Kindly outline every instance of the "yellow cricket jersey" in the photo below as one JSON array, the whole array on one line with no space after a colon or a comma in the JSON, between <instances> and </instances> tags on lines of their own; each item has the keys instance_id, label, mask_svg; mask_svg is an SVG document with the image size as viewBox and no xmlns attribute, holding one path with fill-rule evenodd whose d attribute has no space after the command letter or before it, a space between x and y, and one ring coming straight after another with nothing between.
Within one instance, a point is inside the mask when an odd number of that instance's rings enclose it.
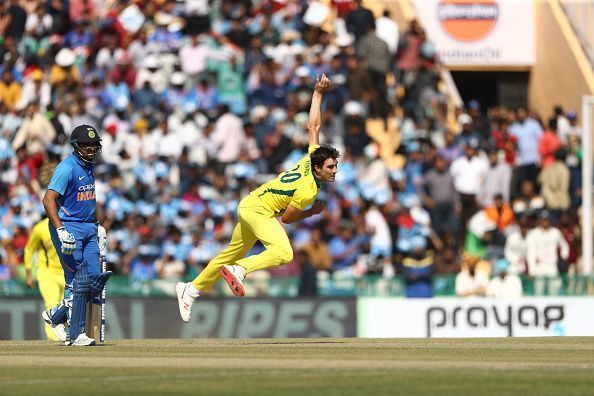
<instances>
[{"instance_id":1,"label":"yellow cricket jersey","mask_svg":"<svg viewBox=\"0 0 594 396\"><path fill-rule=\"evenodd\" d=\"M290 205L298 209L303 210L313 203L318 194L321 183L314 175L311 163L310 154L320 147L319 145L311 145L308 150L308 154L303 158L292 168L282 173L276 178L262 185L249 194L254 198L258 198L265 208L277 215L281 213Z\"/></svg>"},{"instance_id":2,"label":"yellow cricket jersey","mask_svg":"<svg viewBox=\"0 0 594 396\"><path fill-rule=\"evenodd\" d=\"M38 277L45 271L57 272L62 273L63 271L59 258L52 242L49 230L49 219L46 218L38 222L33 228L24 250L24 264L26 269L33 269L33 258L36 251L37 253L37 265Z\"/></svg>"}]
</instances>

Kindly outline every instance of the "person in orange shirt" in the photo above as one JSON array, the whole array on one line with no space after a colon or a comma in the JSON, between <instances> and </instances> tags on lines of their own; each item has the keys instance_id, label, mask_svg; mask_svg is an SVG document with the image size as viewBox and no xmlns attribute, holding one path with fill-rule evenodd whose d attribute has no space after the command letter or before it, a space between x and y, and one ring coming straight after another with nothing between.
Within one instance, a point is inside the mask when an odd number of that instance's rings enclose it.
<instances>
[{"instance_id":1,"label":"person in orange shirt","mask_svg":"<svg viewBox=\"0 0 594 396\"><path fill-rule=\"evenodd\" d=\"M494 203L490 206L485 208L484 211L488 219L489 219L495 223L499 231L504 232L508 226L512 225L515 220L513 211L510 205L504 202L502 194L496 194L494 198Z\"/></svg>"},{"instance_id":2,"label":"person in orange shirt","mask_svg":"<svg viewBox=\"0 0 594 396\"><path fill-rule=\"evenodd\" d=\"M544 131L539 141L539 153L541 157L541 170L555 162L555 154L557 150L563 146L563 144L561 140L557 134L557 118L551 118L548 122L548 127Z\"/></svg>"},{"instance_id":3,"label":"person in orange shirt","mask_svg":"<svg viewBox=\"0 0 594 396\"><path fill-rule=\"evenodd\" d=\"M0 100L6 105L9 110L13 110L21 98L21 85L12 79L12 74L9 67L7 67L2 74L2 79L0 82Z\"/></svg>"}]
</instances>

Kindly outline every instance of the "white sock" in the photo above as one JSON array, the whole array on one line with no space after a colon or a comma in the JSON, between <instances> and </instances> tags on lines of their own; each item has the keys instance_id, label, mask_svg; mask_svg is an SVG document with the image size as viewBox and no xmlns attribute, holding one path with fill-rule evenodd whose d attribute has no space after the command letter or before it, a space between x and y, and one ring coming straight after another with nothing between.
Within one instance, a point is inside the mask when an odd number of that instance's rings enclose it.
<instances>
[{"instance_id":1,"label":"white sock","mask_svg":"<svg viewBox=\"0 0 594 396\"><path fill-rule=\"evenodd\" d=\"M190 281L187 291L190 296L190 297L195 298L199 297L200 293L198 289L196 289L194 285Z\"/></svg>"}]
</instances>

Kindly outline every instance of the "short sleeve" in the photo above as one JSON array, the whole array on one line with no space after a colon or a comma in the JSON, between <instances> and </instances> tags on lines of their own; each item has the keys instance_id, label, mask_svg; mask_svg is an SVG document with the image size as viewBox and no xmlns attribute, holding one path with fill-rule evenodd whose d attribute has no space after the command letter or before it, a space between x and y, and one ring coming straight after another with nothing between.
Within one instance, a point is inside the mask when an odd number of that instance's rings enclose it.
<instances>
[{"instance_id":1,"label":"short sleeve","mask_svg":"<svg viewBox=\"0 0 594 396\"><path fill-rule=\"evenodd\" d=\"M289 204L302 211L314 202L316 196L306 189L302 188L297 190L293 196L291 201Z\"/></svg>"},{"instance_id":2,"label":"short sleeve","mask_svg":"<svg viewBox=\"0 0 594 396\"><path fill-rule=\"evenodd\" d=\"M57 191L60 195L64 195L69 181L71 176L72 171L70 167L63 163L60 163L54 171L51 179L47 189Z\"/></svg>"},{"instance_id":3,"label":"short sleeve","mask_svg":"<svg viewBox=\"0 0 594 396\"><path fill-rule=\"evenodd\" d=\"M309 146L308 150L308 154L310 154L310 155L321 146L317 144L316 144L314 145Z\"/></svg>"}]
</instances>

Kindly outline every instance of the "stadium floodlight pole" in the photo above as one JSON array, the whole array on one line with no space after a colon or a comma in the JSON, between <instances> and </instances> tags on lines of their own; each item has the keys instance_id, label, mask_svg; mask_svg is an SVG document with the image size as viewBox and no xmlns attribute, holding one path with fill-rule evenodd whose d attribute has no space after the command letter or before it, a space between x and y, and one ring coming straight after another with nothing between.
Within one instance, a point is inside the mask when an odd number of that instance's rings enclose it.
<instances>
[{"instance_id":1,"label":"stadium floodlight pole","mask_svg":"<svg viewBox=\"0 0 594 396\"><path fill-rule=\"evenodd\" d=\"M583 96L582 103L582 148L583 152L582 163L582 249L583 271L584 275L591 275L593 268L593 231L592 226L593 214L592 207L593 201L592 197L593 187L593 157L592 136L593 132L592 123L594 120L593 114L594 102L594 96Z\"/></svg>"}]
</instances>

